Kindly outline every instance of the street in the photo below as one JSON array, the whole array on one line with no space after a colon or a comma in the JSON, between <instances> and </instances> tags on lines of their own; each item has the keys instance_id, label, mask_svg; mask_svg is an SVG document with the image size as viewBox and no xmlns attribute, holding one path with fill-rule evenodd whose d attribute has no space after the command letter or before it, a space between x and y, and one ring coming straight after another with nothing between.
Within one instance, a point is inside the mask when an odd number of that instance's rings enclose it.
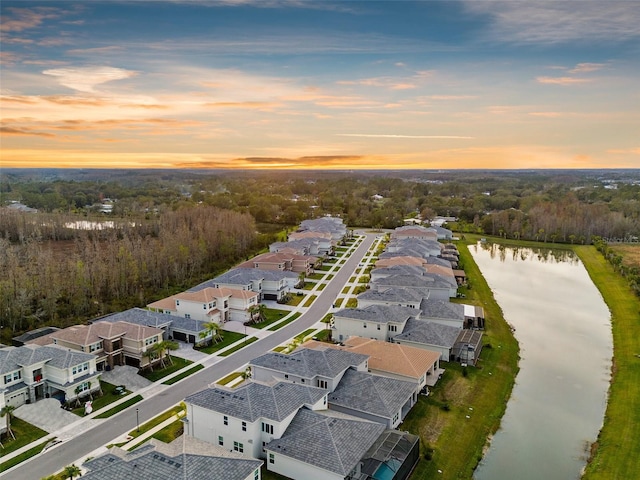
<instances>
[{"instance_id":1,"label":"street","mask_svg":"<svg viewBox=\"0 0 640 480\"><path fill-rule=\"evenodd\" d=\"M36 480L54 473L68 465L85 457L98 448L136 427L136 409L139 413L139 422L142 424L178 403L190 394L203 389L218 379L241 367L252 359L269 351L318 322L327 313L378 235L374 234L365 234L364 240L321 292L316 292L318 296L311 306L295 321L227 357L221 357L217 363L194 374L153 396L135 404L135 408L130 408L115 415L99 426L84 432L53 449L25 461L9 473L12 479Z\"/></svg>"}]
</instances>

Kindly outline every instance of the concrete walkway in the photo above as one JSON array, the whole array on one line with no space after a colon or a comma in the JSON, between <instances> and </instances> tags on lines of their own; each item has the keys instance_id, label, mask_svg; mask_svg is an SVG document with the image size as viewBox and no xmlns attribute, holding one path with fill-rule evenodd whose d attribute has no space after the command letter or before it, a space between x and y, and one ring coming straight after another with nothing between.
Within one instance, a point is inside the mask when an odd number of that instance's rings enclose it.
<instances>
[{"instance_id":1,"label":"concrete walkway","mask_svg":"<svg viewBox=\"0 0 640 480\"><path fill-rule=\"evenodd\" d=\"M41 400L36 403L23 405L14 411L15 416L49 433L61 430L69 424L73 424L81 418L74 414L61 408L61 403L56 399L51 398ZM59 436L59 439L64 440L76 435L79 431L83 431L94 427L105 420L93 420L88 423L80 423L77 430L68 433L65 437Z\"/></svg>"}]
</instances>

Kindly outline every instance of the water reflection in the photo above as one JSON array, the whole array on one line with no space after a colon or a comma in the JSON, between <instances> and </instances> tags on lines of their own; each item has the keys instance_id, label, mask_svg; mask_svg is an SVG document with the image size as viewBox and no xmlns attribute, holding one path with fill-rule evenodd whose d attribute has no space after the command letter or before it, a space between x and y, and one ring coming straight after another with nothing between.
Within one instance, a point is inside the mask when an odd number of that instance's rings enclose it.
<instances>
[{"instance_id":1,"label":"water reflection","mask_svg":"<svg viewBox=\"0 0 640 480\"><path fill-rule=\"evenodd\" d=\"M586 460L584 447L595 440L602 423L610 374L612 347L609 311L579 259L572 251L506 247L494 244L479 244L471 248L472 255L486 279L503 311L506 320L515 327L515 335L521 346L520 371L500 429L496 434L488 453L475 474L476 480L536 480L542 478L549 480L578 478Z\"/></svg>"}]
</instances>

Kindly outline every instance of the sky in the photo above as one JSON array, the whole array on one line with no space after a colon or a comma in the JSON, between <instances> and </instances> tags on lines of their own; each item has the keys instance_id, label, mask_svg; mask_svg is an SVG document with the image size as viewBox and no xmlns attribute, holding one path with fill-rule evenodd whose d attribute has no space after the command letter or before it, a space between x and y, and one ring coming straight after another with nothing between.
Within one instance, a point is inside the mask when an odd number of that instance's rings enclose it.
<instances>
[{"instance_id":1,"label":"sky","mask_svg":"<svg viewBox=\"0 0 640 480\"><path fill-rule=\"evenodd\" d=\"M260 0L72 1L2 0L0 7L0 118L0 167L79 168L399 169L640 168L640 1L490 1Z\"/></svg>"}]
</instances>

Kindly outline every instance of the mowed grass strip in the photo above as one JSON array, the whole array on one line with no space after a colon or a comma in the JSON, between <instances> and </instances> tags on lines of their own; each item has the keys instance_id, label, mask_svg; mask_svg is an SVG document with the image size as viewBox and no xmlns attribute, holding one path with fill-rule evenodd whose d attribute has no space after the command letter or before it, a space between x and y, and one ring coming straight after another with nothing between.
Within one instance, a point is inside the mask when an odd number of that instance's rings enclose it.
<instances>
[{"instance_id":1,"label":"mowed grass strip","mask_svg":"<svg viewBox=\"0 0 640 480\"><path fill-rule=\"evenodd\" d=\"M480 368L468 367L465 376L463 367L458 364L442 362L441 366L447 370L429 397L420 396L418 401L402 425L402 429L421 436L422 454L411 479L429 478L448 479L471 479L475 468L481 459L488 439L498 429L514 384L515 377L518 371L519 347L501 311L470 253L466 244L459 242L458 247L467 276L473 286L467 298L468 302L481 306L485 309L486 324L484 344L491 344L490 348L484 347L478 364ZM425 454L429 448L433 449L430 459L425 459Z\"/></svg>"},{"instance_id":2,"label":"mowed grass strip","mask_svg":"<svg viewBox=\"0 0 640 480\"><path fill-rule=\"evenodd\" d=\"M204 368L203 364L198 364L194 366L174 377L161 383L164 385L171 385L175 383Z\"/></svg>"},{"instance_id":3,"label":"mowed grass strip","mask_svg":"<svg viewBox=\"0 0 640 480\"><path fill-rule=\"evenodd\" d=\"M93 418L101 419L108 418L133 405L143 400L143 397L140 395L136 395L128 400L105 412L98 415Z\"/></svg>"},{"instance_id":4,"label":"mowed grass strip","mask_svg":"<svg viewBox=\"0 0 640 480\"><path fill-rule=\"evenodd\" d=\"M574 248L582 261L592 280L602 295L611 312L614 352L614 363L612 369L612 379L604 423L596 444L592 449L592 456L586 468L583 480L599 480L640 478L640 356L640 301L632 292L625 279L618 275L600 253L593 246L578 246Z\"/></svg>"}]
</instances>

